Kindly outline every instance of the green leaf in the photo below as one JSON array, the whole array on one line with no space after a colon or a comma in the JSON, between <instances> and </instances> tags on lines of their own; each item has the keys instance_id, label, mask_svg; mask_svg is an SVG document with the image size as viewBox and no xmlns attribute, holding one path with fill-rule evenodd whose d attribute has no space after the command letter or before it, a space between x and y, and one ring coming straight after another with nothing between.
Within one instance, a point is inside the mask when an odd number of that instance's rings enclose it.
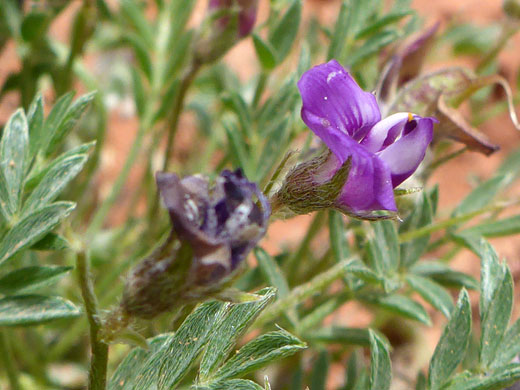
<instances>
[{"instance_id":1,"label":"green leaf","mask_svg":"<svg viewBox=\"0 0 520 390\"><path fill-rule=\"evenodd\" d=\"M392 294L390 295L367 299L367 301L380 307L400 315L420 322L427 325L431 324L430 317L422 305L408 297L398 294Z\"/></svg>"},{"instance_id":2,"label":"green leaf","mask_svg":"<svg viewBox=\"0 0 520 390\"><path fill-rule=\"evenodd\" d=\"M0 326L19 326L36 325L59 319L65 319L77 317L81 314L80 310L71 302L59 297L48 297L37 295L22 295L20 296L11 296L0 299Z\"/></svg>"},{"instance_id":3,"label":"green leaf","mask_svg":"<svg viewBox=\"0 0 520 390\"><path fill-rule=\"evenodd\" d=\"M380 264L379 268L382 274L387 275L396 271L399 266L399 247L398 238L394 223L391 221L387 220L373 223L372 225L375 233L375 245L379 248Z\"/></svg>"},{"instance_id":4,"label":"green leaf","mask_svg":"<svg viewBox=\"0 0 520 390\"><path fill-rule=\"evenodd\" d=\"M147 350L138 347L131 350L119 365L108 383L108 390L124 390L130 388L136 381L143 365L151 355L155 353L166 343L173 337L171 334L162 334L148 340L149 349Z\"/></svg>"},{"instance_id":5,"label":"green leaf","mask_svg":"<svg viewBox=\"0 0 520 390\"><path fill-rule=\"evenodd\" d=\"M271 70L277 65L276 54L275 50L268 42L264 41L261 37L254 33L252 36L255 50L260 63L263 69L267 71Z\"/></svg>"},{"instance_id":6,"label":"green leaf","mask_svg":"<svg viewBox=\"0 0 520 390\"><path fill-rule=\"evenodd\" d=\"M247 146L244 140L236 126L230 122L226 122L224 125L229 144L230 155L233 160L234 165L241 167L244 171L246 177L252 177L253 172L250 166L249 154L247 150Z\"/></svg>"},{"instance_id":7,"label":"green leaf","mask_svg":"<svg viewBox=\"0 0 520 390\"><path fill-rule=\"evenodd\" d=\"M230 305L226 307L227 311L218 326L213 328L208 344L203 356L200 364L199 375L201 381L206 382L214 375L218 368L224 361L235 344L238 338L240 338L262 310L274 299L276 293L275 289L270 288L258 292L260 295L258 300L245 303Z\"/></svg>"},{"instance_id":8,"label":"green leaf","mask_svg":"<svg viewBox=\"0 0 520 390\"><path fill-rule=\"evenodd\" d=\"M269 41L274 50L275 50L278 63L281 63L289 53L292 46L296 38L298 32L301 16L301 0L294 0L289 8L278 22L272 31L270 31L269 37Z\"/></svg>"},{"instance_id":9,"label":"green leaf","mask_svg":"<svg viewBox=\"0 0 520 390\"><path fill-rule=\"evenodd\" d=\"M187 317L174 336L170 338L154 353L150 355L137 374L135 381L130 389L136 390L169 389L178 384L200 353L207 342L215 325L219 323L227 305L221 302L212 301L200 305Z\"/></svg>"},{"instance_id":10,"label":"green leaf","mask_svg":"<svg viewBox=\"0 0 520 390\"><path fill-rule=\"evenodd\" d=\"M54 122L48 123L52 110L45 124L45 129L44 136L50 138L46 145L45 152L47 156L54 152L79 120L95 96L95 92L91 92L80 97L61 115L58 122Z\"/></svg>"},{"instance_id":11,"label":"green leaf","mask_svg":"<svg viewBox=\"0 0 520 390\"><path fill-rule=\"evenodd\" d=\"M346 237L345 227L342 213L333 210L329 210L329 225L330 243L332 252L336 261L339 262L348 257L350 253L348 243Z\"/></svg>"},{"instance_id":12,"label":"green leaf","mask_svg":"<svg viewBox=\"0 0 520 390\"><path fill-rule=\"evenodd\" d=\"M28 111L27 116L27 120L29 128L29 142L30 146L29 155L30 158L34 158L37 152L42 141L42 134L44 123L44 115L43 98L40 92L35 98L31 104Z\"/></svg>"},{"instance_id":13,"label":"green leaf","mask_svg":"<svg viewBox=\"0 0 520 390\"><path fill-rule=\"evenodd\" d=\"M244 138L250 138L251 134L250 133L251 123L252 121L250 112L248 106L240 94L233 91L231 94L224 96L222 100L226 105L229 108L235 113L238 119L243 132Z\"/></svg>"},{"instance_id":14,"label":"green leaf","mask_svg":"<svg viewBox=\"0 0 520 390\"><path fill-rule=\"evenodd\" d=\"M192 387L195 390L266 390L254 382L249 380L239 379L233 379L231 380L226 380L214 382L208 383L210 384L200 386L196 385Z\"/></svg>"},{"instance_id":15,"label":"green leaf","mask_svg":"<svg viewBox=\"0 0 520 390\"><path fill-rule=\"evenodd\" d=\"M146 44L150 49L153 49L155 40L154 37L154 33L151 27L145 17L142 9L138 7L137 2L133 0L124 0L120 2L120 7L121 13L130 24L142 38Z\"/></svg>"},{"instance_id":16,"label":"green leaf","mask_svg":"<svg viewBox=\"0 0 520 390\"><path fill-rule=\"evenodd\" d=\"M370 386L370 390L386 390L390 389L392 376L391 363L388 346L377 334L371 330L369 330L370 335L371 357L371 367Z\"/></svg>"},{"instance_id":17,"label":"green leaf","mask_svg":"<svg viewBox=\"0 0 520 390\"><path fill-rule=\"evenodd\" d=\"M448 233L450 238L455 242L460 245L467 248L472 251L479 256L481 255L482 251L481 242L482 238L481 236L469 233L463 231L459 233Z\"/></svg>"},{"instance_id":18,"label":"green leaf","mask_svg":"<svg viewBox=\"0 0 520 390\"><path fill-rule=\"evenodd\" d=\"M301 77L304 72L308 70L311 66L311 55L309 46L305 41L302 45L298 62L297 69L297 73L298 77Z\"/></svg>"},{"instance_id":19,"label":"green leaf","mask_svg":"<svg viewBox=\"0 0 520 390\"><path fill-rule=\"evenodd\" d=\"M268 173L272 171L275 163L280 160L282 155L286 152L290 139L290 134L291 128L289 125L290 122L288 118L282 120L275 126L273 131L266 134L265 133L266 141L257 162L258 170L257 168L256 180L259 181L264 179Z\"/></svg>"},{"instance_id":20,"label":"green leaf","mask_svg":"<svg viewBox=\"0 0 520 390\"><path fill-rule=\"evenodd\" d=\"M472 191L455 209L452 214L452 216L456 216L473 212L489 205L499 191L504 188L504 186L510 182L511 175L499 175L481 184Z\"/></svg>"},{"instance_id":21,"label":"green leaf","mask_svg":"<svg viewBox=\"0 0 520 390\"><path fill-rule=\"evenodd\" d=\"M169 37L171 41L175 41L179 39L188 22L196 2L187 2L183 0L173 0L169 2L170 20L171 21L170 28L170 35Z\"/></svg>"},{"instance_id":22,"label":"green leaf","mask_svg":"<svg viewBox=\"0 0 520 390\"><path fill-rule=\"evenodd\" d=\"M311 375L310 389L317 390L326 390L326 383L329 370L329 354L327 350L321 350L319 353L312 370Z\"/></svg>"},{"instance_id":23,"label":"green leaf","mask_svg":"<svg viewBox=\"0 0 520 390\"><path fill-rule=\"evenodd\" d=\"M55 283L74 267L62 266L30 266L28 267L21 268L7 274L0 278L0 293L6 295L10 295L30 292L42 287Z\"/></svg>"},{"instance_id":24,"label":"green leaf","mask_svg":"<svg viewBox=\"0 0 520 390\"><path fill-rule=\"evenodd\" d=\"M31 250L48 251L58 251L68 249L70 249L70 245L68 241L63 237L55 233L52 232L45 235L45 236L30 247Z\"/></svg>"},{"instance_id":25,"label":"green leaf","mask_svg":"<svg viewBox=\"0 0 520 390\"><path fill-rule=\"evenodd\" d=\"M360 359L358 353L354 350L349 358L347 365L345 383L343 390L353 390L359 377L358 370L359 372L361 364L359 361Z\"/></svg>"},{"instance_id":26,"label":"green leaf","mask_svg":"<svg viewBox=\"0 0 520 390\"><path fill-rule=\"evenodd\" d=\"M377 20L373 23L368 25L362 29L356 34L355 39L363 39L368 37L378 32L383 28L389 25L397 22L409 15L413 14L413 10L405 10L387 14Z\"/></svg>"},{"instance_id":27,"label":"green leaf","mask_svg":"<svg viewBox=\"0 0 520 390\"><path fill-rule=\"evenodd\" d=\"M428 195L424 191L421 195L420 201L406 220L399 226L399 233L402 233L418 229L431 224L433 220L433 214L430 200ZM411 241L405 242L400 245L400 250L401 256L400 261L402 269L407 269L420 259L426 248L430 239L430 234Z\"/></svg>"},{"instance_id":28,"label":"green leaf","mask_svg":"<svg viewBox=\"0 0 520 390\"><path fill-rule=\"evenodd\" d=\"M496 221L483 223L462 231L458 234L464 235L480 237L496 237L507 236L520 233L520 215L515 216Z\"/></svg>"},{"instance_id":29,"label":"green leaf","mask_svg":"<svg viewBox=\"0 0 520 390\"><path fill-rule=\"evenodd\" d=\"M131 32L126 32L122 39L123 43L129 45L133 50L140 68L148 80L151 80L153 67L151 57L150 59L149 47L145 42L142 37L135 33Z\"/></svg>"},{"instance_id":30,"label":"green leaf","mask_svg":"<svg viewBox=\"0 0 520 390\"><path fill-rule=\"evenodd\" d=\"M347 59L348 66L352 67L359 66L360 64L371 56L379 52L384 47L395 41L400 36L394 31L383 31L366 40L364 44L353 52Z\"/></svg>"},{"instance_id":31,"label":"green leaf","mask_svg":"<svg viewBox=\"0 0 520 390\"><path fill-rule=\"evenodd\" d=\"M406 276L406 280L412 289L418 293L424 299L434 307L443 313L448 319L454 307L451 295L440 285L428 278L425 278L411 273Z\"/></svg>"},{"instance_id":32,"label":"green leaf","mask_svg":"<svg viewBox=\"0 0 520 390\"><path fill-rule=\"evenodd\" d=\"M58 224L61 220L68 216L75 207L75 204L70 202L57 202L39 210L34 213L29 215L20 221L5 235L0 243L0 264L7 260L21 250L35 243Z\"/></svg>"},{"instance_id":33,"label":"green leaf","mask_svg":"<svg viewBox=\"0 0 520 390\"><path fill-rule=\"evenodd\" d=\"M143 117L146 101L146 95L141 76L135 67L130 67L130 70L132 78L133 93L135 105L139 117Z\"/></svg>"},{"instance_id":34,"label":"green leaf","mask_svg":"<svg viewBox=\"0 0 520 390\"><path fill-rule=\"evenodd\" d=\"M520 318L507 331L501 341L498 348L494 359L491 365L494 368L502 366L507 364L513 360L516 356L520 354Z\"/></svg>"},{"instance_id":35,"label":"green leaf","mask_svg":"<svg viewBox=\"0 0 520 390\"><path fill-rule=\"evenodd\" d=\"M369 330L365 328L353 328L337 326L333 326L331 327L324 327L314 330L310 333L304 335L304 339L314 342L317 342L329 344L336 343L344 345L351 345L370 346L370 337Z\"/></svg>"},{"instance_id":36,"label":"green leaf","mask_svg":"<svg viewBox=\"0 0 520 390\"><path fill-rule=\"evenodd\" d=\"M60 162L51 168L42 179L38 186L34 190L25 202L22 213L22 218L37 210L53 201L71 180L77 176L82 169L88 158L88 156L84 154L79 154L60 161Z\"/></svg>"},{"instance_id":37,"label":"green leaf","mask_svg":"<svg viewBox=\"0 0 520 390\"><path fill-rule=\"evenodd\" d=\"M449 321L443 332L435 350L429 368L429 384L430 390L436 390L441 388L461 362L464 357L469 341L471 333L471 308L469 298L467 291L463 289L460 294L456 307L452 313Z\"/></svg>"},{"instance_id":38,"label":"green leaf","mask_svg":"<svg viewBox=\"0 0 520 390\"><path fill-rule=\"evenodd\" d=\"M277 295L281 298L285 297L289 294L290 290L286 279L275 260L264 250L262 248L256 247L254 251L258 264L259 268L268 284L275 287L277 290Z\"/></svg>"},{"instance_id":39,"label":"green leaf","mask_svg":"<svg viewBox=\"0 0 520 390\"><path fill-rule=\"evenodd\" d=\"M74 148L70 149L69 151L65 152L58 157L54 159L51 163L42 168L33 169L29 175L26 181L25 188L27 190L33 190L48 173L49 171L54 169L58 166L62 164L64 160L68 159L75 156L87 154L90 150L97 143L94 141L92 142L86 143Z\"/></svg>"},{"instance_id":40,"label":"green leaf","mask_svg":"<svg viewBox=\"0 0 520 390\"><path fill-rule=\"evenodd\" d=\"M514 389L507 387L516 383L520 378L520 364L515 363L499 368L489 376L479 375L471 377L466 372L459 375L452 381L445 386L442 390L489 390Z\"/></svg>"},{"instance_id":41,"label":"green leaf","mask_svg":"<svg viewBox=\"0 0 520 390\"><path fill-rule=\"evenodd\" d=\"M342 1L340 10L337 18L329 48L327 58L329 60L340 57L342 49L348 35L350 26L349 19L351 14L351 10L346 1Z\"/></svg>"},{"instance_id":42,"label":"green leaf","mask_svg":"<svg viewBox=\"0 0 520 390\"><path fill-rule=\"evenodd\" d=\"M10 117L4 128L0 144L0 168L4 179L0 184L3 188L0 193L2 198L0 201L3 215L10 218L18 209L20 205L20 200L23 189L23 182L28 154L28 145L29 141L28 134L28 124L23 110L19 109Z\"/></svg>"},{"instance_id":43,"label":"green leaf","mask_svg":"<svg viewBox=\"0 0 520 390\"><path fill-rule=\"evenodd\" d=\"M453 270L445 264L433 261L421 261L413 266L409 271L413 273L425 277L429 277L441 285L451 287L463 287L468 289L477 290L479 289L479 283L471 276L461 272Z\"/></svg>"},{"instance_id":44,"label":"green leaf","mask_svg":"<svg viewBox=\"0 0 520 390\"><path fill-rule=\"evenodd\" d=\"M41 132L41 138L36 141L39 145L45 154L45 152L50 142L52 134L55 133L62 122L71 104L74 95L73 91L60 96L53 106L45 121L43 125L43 129Z\"/></svg>"},{"instance_id":45,"label":"green leaf","mask_svg":"<svg viewBox=\"0 0 520 390\"><path fill-rule=\"evenodd\" d=\"M283 330L279 330L262 335L247 344L243 347L220 368L215 379L221 380L233 378L242 376L250 372L258 370L268 364L291 355L306 348L307 345L294 336Z\"/></svg>"},{"instance_id":46,"label":"green leaf","mask_svg":"<svg viewBox=\"0 0 520 390\"><path fill-rule=\"evenodd\" d=\"M480 313L481 323L480 360L482 367L489 367L494 360L501 342L510 320L513 304L513 281L511 273L506 263L500 264L497 255L489 243L485 243L484 257L482 258L481 275Z\"/></svg>"}]
</instances>

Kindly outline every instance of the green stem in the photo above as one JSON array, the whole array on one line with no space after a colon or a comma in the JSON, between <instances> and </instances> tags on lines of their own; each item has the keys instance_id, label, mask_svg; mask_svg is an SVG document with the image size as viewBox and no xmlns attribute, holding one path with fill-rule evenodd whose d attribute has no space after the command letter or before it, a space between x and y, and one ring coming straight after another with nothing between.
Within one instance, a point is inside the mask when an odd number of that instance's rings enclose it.
<instances>
[{"instance_id":1,"label":"green stem","mask_svg":"<svg viewBox=\"0 0 520 390\"><path fill-rule=\"evenodd\" d=\"M256 327L260 327L274 320L291 308L309 298L317 293L323 292L331 283L345 275L348 271L348 267L353 259L349 258L344 260L330 268L330 269L318 275L308 282L301 285L293 289L288 296L276 302L262 313L255 323Z\"/></svg>"},{"instance_id":2,"label":"green stem","mask_svg":"<svg viewBox=\"0 0 520 390\"><path fill-rule=\"evenodd\" d=\"M259 103L266 86L267 82L267 74L263 71L259 76L259 78L257 84L252 102L252 107L255 108L257 107Z\"/></svg>"},{"instance_id":3,"label":"green stem","mask_svg":"<svg viewBox=\"0 0 520 390\"><path fill-rule=\"evenodd\" d=\"M0 331L0 355L4 361L4 365L7 375L9 381L10 389L13 390L21 390L18 378L18 373L16 368L14 364L14 358L11 347L9 339L5 336L5 331Z\"/></svg>"},{"instance_id":4,"label":"green stem","mask_svg":"<svg viewBox=\"0 0 520 390\"><path fill-rule=\"evenodd\" d=\"M199 70L201 65L197 62L193 62L184 75L181 80L179 90L177 94L170 114L166 121L168 125L167 131L168 133L166 150L163 165L163 171L167 170L169 162L173 153L174 144L174 140L178 127L180 116L182 112L187 91Z\"/></svg>"},{"instance_id":5,"label":"green stem","mask_svg":"<svg viewBox=\"0 0 520 390\"><path fill-rule=\"evenodd\" d=\"M80 250L76 255L76 265L81 292L89 325L90 331L91 358L89 375L88 390L105 390L107 381L108 345L99 340L99 336L102 329L102 325L99 318L99 313L97 299L94 292L94 288L90 276L89 261L84 250Z\"/></svg>"},{"instance_id":6,"label":"green stem","mask_svg":"<svg viewBox=\"0 0 520 390\"><path fill-rule=\"evenodd\" d=\"M404 233L399 235L399 240L401 243L413 240L430 234L439 231L457 224L465 222L479 215L489 212L491 212L503 209L503 208L507 206L503 203L501 203L482 208L482 209L447 219L415 230Z\"/></svg>"},{"instance_id":7,"label":"green stem","mask_svg":"<svg viewBox=\"0 0 520 390\"><path fill-rule=\"evenodd\" d=\"M181 80L179 90L176 95L172 110L166 120L168 126L167 129L168 136L167 137L167 144L163 164L162 170L167 172L169 162L173 154L175 136L178 128L179 121L184 105L186 94L189 88L200 68L201 64L193 62ZM149 221L153 221L156 217L159 206L159 194L157 193L153 200L148 217L149 215ZM152 228L150 233L154 233Z\"/></svg>"}]
</instances>

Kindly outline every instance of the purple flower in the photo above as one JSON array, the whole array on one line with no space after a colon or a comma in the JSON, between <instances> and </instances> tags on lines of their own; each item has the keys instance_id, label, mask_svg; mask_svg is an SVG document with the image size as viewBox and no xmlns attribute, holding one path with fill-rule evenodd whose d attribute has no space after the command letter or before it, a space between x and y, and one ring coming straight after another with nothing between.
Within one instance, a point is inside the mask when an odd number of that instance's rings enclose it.
<instances>
[{"instance_id":1,"label":"purple flower","mask_svg":"<svg viewBox=\"0 0 520 390\"><path fill-rule=\"evenodd\" d=\"M249 253L265 233L270 213L270 207L267 200L254 183L249 182L238 169L236 172L223 171L212 186L207 178L198 175L181 178L172 173L159 172L156 176L157 185L172 222L172 233L165 243L135 267L127 278L120 311L127 317L152 318L178 305L207 298L221 291Z\"/></svg>"},{"instance_id":2,"label":"purple flower","mask_svg":"<svg viewBox=\"0 0 520 390\"><path fill-rule=\"evenodd\" d=\"M232 273L241 263L265 233L270 211L269 203L256 185L245 178L240 170L233 172L225 170L218 177L214 186L210 186L206 178L199 176L189 176L181 180L176 174L159 172L156 177L158 187L173 224L173 229L180 240L190 244L193 255L190 277L190 284L201 285L215 284Z\"/></svg>"},{"instance_id":3,"label":"purple flower","mask_svg":"<svg viewBox=\"0 0 520 390\"><path fill-rule=\"evenodd\" d=\"M332 178L345 163L349 163L348 176L334 202L334 207L354 216L365 217L377 210L397 211L393 189L409 177L417 168L424 157L426 149L432 139L434 118L424 118L408 113L398 113L381 120L381 114L374 95L363 91L345 69L337 61L333 60L325 64L319 65L304 73L298 84L303 103L301 113L303 121L325 143L332 153L327 162L326 170L321 169L319 181Z\"/></svg>"}]
</instances>

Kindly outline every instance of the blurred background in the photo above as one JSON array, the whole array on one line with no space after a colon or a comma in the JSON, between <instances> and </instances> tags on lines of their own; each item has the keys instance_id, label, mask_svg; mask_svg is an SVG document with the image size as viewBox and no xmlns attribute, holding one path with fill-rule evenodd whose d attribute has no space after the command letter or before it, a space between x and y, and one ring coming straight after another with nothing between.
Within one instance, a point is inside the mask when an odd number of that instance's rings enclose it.
<instances>
[{"instance_id":1,"label":"blurred background","mask_svg":"<svg viewBox=\"0 0 520 390\"><path fill-rule=\"evenodd\" d=\"M104 146L98 158L98 170L83 195L92 198L95 204L106 197L119 173L139 126L139 120L132 93L132 76L127 64L137 64L141 60L130 48L113 38L119 34L100 10L95 19L89 18L88 11L81 13L88 1L18 1L0 0L2 19L0 26L0 127L4 124L12 112L19 106L27 107L37 91L42 91L48 107L63 93L73 89L79 94L96 88L99 92L93 111L88 113L75 137L87 140L103 134ZM430 71L452 65L463 65L475 69L498 40L506 19L501 0L412 0L412 5L425 27L441 22L437 41L427 54L423 69ZM437 170L429 184L440 184L440 209L450 209L466 196L475 185L490 177L507 155L520 146L520 133L515 129L504 104L498 104L491 110L482 110L478 116L472 115L473 123L501 149L489 156L472 152L462 154ZM415 375L418 369L426 364L439 337L444 320L440 313L430 310L435 326L422 329L426 336L421 342L423 359L410 361L410 356L418 356L417 350L396 349L393 356L396 377ZM520 33L506 40L497 58L487 65L489 73L498 73L508 80L518 103L520 79ZM270 253L276 253L280 247L289 248L301 240L311 220L311 216L301 216L288 221L277 221L271 227L263 245ZM132 189L141 184L144 162L135 166L117 204L110 212L108 226L117 226L127 220L128 215L145 213L146 202L131 202ZM242 41L226 54L223 60L245 84L260 70L252 41L249 37ZM341 4L340 0L303 0L302 32L314 28L316 21L323 26L333 27ZM193 134L200 119L191 111L182 114L172 163L172 167L183 167L195 149ZM499 254L507 259L515 280L517 302L520 301L520 238L491 239ZM371 320L370 314L357 303L349 303L326 321L354 326L366 326ZM480 270L478 258L469 251L462 251L454 258L453 267L478 278ZM196 26L203 19L207 1L198 1L187 25ZM487 91L485 98L497 103L504 101L505 96L499 87ZM331 367L331 386L342 382L344 367ZM260 0L259 25L266 19L271 1ZM22 36L14 39L9 35L10 24L20 23ZM297 55L285 61L279 72L296 67ZM154 2L144 3L147 17L154 18L156 11ZM119 2L106 0L107 12L117 13ZM69 62L64 46L74 47L75 57ZM520 188L517 184L508 190L513 197L520 197ZM318 236L312 244L319 252L320 240ZM19 8L18 17L12 17L12 7ZM520 316L518 304L512 318ZM469 116L472 107L463 106ZM217 162L207 161L213 168Z\"/></svg>"}]
</instances>

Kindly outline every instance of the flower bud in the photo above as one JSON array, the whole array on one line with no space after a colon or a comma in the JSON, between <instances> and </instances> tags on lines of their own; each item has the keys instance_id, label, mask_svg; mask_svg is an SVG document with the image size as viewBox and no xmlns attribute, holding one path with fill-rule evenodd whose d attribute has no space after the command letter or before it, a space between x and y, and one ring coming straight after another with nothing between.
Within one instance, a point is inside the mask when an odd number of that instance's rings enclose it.
<instances>
[{"instance_id":1,"label":"flower bud","mask_svg":"<svg viewBox=\"0 0 520 390\"><path fill-rule=\"evenodd\" d=\"M258 0L210 0L206 17L198 32L195 44L195 61L201 64L212 62L223 55L241 39L249 35L253 28L255 23L258 4Z\"/></svg>"},{"instance_id":2,"label":"flower bud","mask_svg":"<svg viewBox=\"0 0 520 390\"><path fill-rule=\"evenodd\" d=\"M199 176L190 176L183 179L172 173L158 173L156 177L158 187L172 222L172 233L165 244L133 270L126 285L122 303L123 311L129 315L144 318L151 318L171 308L180 302L184 304L190 301L203 299L221 290L242 263L250 251L265 234L270 208L266 198L258 189L256 184L249 182L238 170L234 172L223 171L212 186L206 178Z\"/></svg>"},{"instance_id":3,"label":"flower bud","mask_svg":"<svg viewBox=\"0 0 520 390\"><path fill-rule=\"evenodd\" d=\"M347 180L350 167L350 160L347 160L344 164L340 164L337 158L330 151L326 151L315 157L299 164L288 173L281 188L274 196L272 200L273 205L273 209L281 209L286 208L293 213L298 214L304 214L323 209L335 207L337 199L341 192Z\"/></svg>"}]
</instances>

